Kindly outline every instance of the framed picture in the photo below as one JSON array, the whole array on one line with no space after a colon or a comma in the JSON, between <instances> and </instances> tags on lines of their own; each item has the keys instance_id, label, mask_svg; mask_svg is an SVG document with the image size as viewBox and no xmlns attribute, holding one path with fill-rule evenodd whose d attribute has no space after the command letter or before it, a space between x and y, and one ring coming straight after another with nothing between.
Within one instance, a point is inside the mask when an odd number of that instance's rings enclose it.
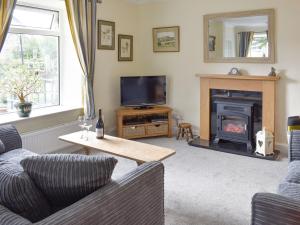
<instances>
[{"instance_id":1,"label":"framed picture","mask_svg":"<svg viewBox=\"0 0 300 225\"><path fill-rule=\"evenodd\" d=\"M118 60L121 61L133 61L133 36L131 35L124 35L120 34L119 36L118 34Z\"/></svg>"},{"instance_id":2,"label":"framed picture","mask_svg":"<svg viewBox=\"0 0 300 225\"><path fill-rule=\"evenodd\" d=\"M115 50L115 22L100 20L98 20L98 49L109 50Z\"/></svg>"},{"instance_id":3,"label":"framed picture","mask_svg":"<svg viewBox=\"0 0 300 225\"><path fill-rule=\"evenodd\" d=\"M210 34L209 39L209 51L215 51L216 45L216 37L215 36L211 36Z\"/></svg>"},{"instance_id":4,"label":"framed picture","mask_svg":"<svg viewBox=\"0 0 300 225\"><path fill-rule=\"evenodd\" d=\"M179 52L180 50L180 28L179 26L175 26L173 27L165 27L153 28L153 51L156 52Z\"/></svg>"}]
</instances>

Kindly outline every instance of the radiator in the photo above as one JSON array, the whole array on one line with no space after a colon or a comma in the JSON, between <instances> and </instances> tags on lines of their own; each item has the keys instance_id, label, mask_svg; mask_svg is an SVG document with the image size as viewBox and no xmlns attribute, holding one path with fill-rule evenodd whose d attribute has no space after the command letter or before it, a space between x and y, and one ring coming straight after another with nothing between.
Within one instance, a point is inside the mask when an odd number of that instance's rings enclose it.
<instances>
[{"instance_id":1,"label":"radiator","mask_svg":"<svg viewBox=\"0 0 300 225\"><path fill-rule=\"evenodd\" d=\"M50 128L28 133L21 135L24 148L30 150L39 154L56 152L69 153L74 152L80 150L80 146L73 145L59 140L58 139L59 136L78 131L80 130L79 126L77 121L71 123L65 124Z\"/></svg>"}]
</instances>

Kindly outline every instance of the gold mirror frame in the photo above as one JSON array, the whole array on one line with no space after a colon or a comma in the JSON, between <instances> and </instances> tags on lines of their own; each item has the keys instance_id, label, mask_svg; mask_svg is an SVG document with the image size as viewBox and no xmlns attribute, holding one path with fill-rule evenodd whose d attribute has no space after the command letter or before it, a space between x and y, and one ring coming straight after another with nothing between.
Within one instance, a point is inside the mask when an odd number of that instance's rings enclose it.
<instances>
[{"instance_id":1,"label":"gold mirror frame","mask_svg":"<svg viewBox=\"0 0 300 225\"><path fill-rule=\"evenodd\" d=\"M214 14L204 15L204 62L207 63L262 63L275 64L275 9L264 9L262 10L245 11L239 12L222 13ZM229 18L248 17L252 16L268 16L268 33L269 35L268 39L269 43L269 57L263 58L255 57L249 58L243 57L213 58L215 59L209 57L209 21L212 19L224 19Z\"/></svg>"}]
</instances>

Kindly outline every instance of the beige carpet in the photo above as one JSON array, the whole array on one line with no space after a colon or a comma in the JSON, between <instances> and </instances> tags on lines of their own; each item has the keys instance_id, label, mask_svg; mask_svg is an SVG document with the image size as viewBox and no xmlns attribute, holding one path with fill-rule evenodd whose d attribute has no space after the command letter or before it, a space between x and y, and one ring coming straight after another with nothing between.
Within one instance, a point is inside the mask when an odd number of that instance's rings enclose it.
<instances>
[{"instance_id":1,"label":"beige carpet","mask_svg":"<svg viewBox=\"0 0 300 225\"><path fill-rule=\"evenodd\" d=\"M177 151L176 155L164 161L165 169L165 196L166 218L166 225L249 225L251 213L251 198L257 192L276 192L277 185L287 172L287 166L288 162L286 157L279 161L269 161L208 150L188 146L185 141L176 141L175 139L161 138L143 139L142 142L173 148ZM127 159L118 158L119 161L115 171L113 177L116 178L136 167L136 163Z\"/></svg>"}]
</instances>

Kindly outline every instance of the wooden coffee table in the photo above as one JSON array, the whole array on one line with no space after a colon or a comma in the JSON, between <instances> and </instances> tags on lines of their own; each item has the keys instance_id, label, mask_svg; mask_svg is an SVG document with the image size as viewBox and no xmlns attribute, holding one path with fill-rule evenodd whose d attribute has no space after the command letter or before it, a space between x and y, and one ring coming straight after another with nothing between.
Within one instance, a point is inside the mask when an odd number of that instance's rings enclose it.
<instances>
[{"instance_id":1,"label":"wooden coffee table","mask_svg":"<svg viewBox=\"0 0 300 225\"><path fill-rule=\"evenodd\" d=\"M161 147L153 145L143 143L106 135L104 139L96 139L96 135L95 132L89 132L89 136L88 140L80 138L82 134L81 131L61 136L58 139L70 143L83 146L87 154L90 154L90 150L93 149L106 153L117 156L129 159L136 161L138 165L142 164L146 162L157 161L161 161L175 154L176 153L173 149Z\"/></svg>"}]
</instances>

